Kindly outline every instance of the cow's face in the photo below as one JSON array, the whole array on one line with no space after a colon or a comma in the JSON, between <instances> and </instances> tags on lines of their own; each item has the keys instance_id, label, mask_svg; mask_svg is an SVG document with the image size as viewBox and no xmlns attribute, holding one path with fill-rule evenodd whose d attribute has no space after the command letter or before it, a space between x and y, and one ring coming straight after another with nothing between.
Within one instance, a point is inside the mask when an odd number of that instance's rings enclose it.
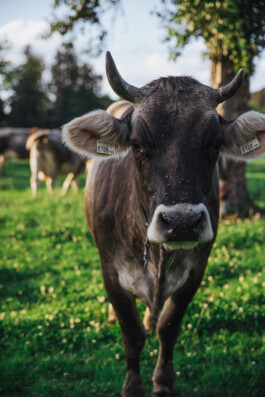
<instances>
[{"instance_id":1,"label":"cow's face","mask_svg":"<svg viewBox=\"0 0 265 397\"><path fill-rule=\"evenodd\" d=\"M103 111L92 112L73 121L64 127L64 138L73 149L94 156L104 156L104 149L110 152L113 156L131 152L127 155L133 156L135 185L138 193L138 199L148 219L148 239L154 243L162 243L170 249L189 249L200 243L212 240L214 235L211 216L213 193L213 184L217 186L216 164L221 149L234 157L240 157L240 147L256 136L257 132L265 129L265 117L255 112L250 112L231 122L226 122L218 116L214 108L220 98L220 91L216 92L189 77L172 77L159 79L139 89L130 86L122 80L118 72L114 70L120 80L116 92L123 95L126 99L135 100L135 107L133 112L120 120ZM265 139L264 134L259 134L260 147L256 150L254 157L264 152ZM235 88L231 83L221 93L228 97L228 91L234 93ZM216 196L215 212L217 212L218 204ZM126 98L126 90L130 91ZM235 81L236 86L241 82Z\"/></svg>"},{"instance_id":2,"label":"cow's face","mask_svg":"<svg viewBox=\"0 0 265 397\"><path fill-rule=\"evenodd\" d=\"M170 79L164 80L168 88L139 103L131 117L131 131L129 140L135 165L135 179L139 198L148 218L148 237L151 242L162 243L171 248L191 248L200 242L206 242L213 239L213 231L209 211L209 197L212 193L216 163L224 140L218 114L205 103L200 97L200 85L189 78L180 80L179 85L190 84L190 91L189 95L182 94L181 102L177 101L178 94L175 87L178 78L174 78L174 84L170 83ZM172 84L176 92L171 90Z\"/></svg>"}]
</instances>

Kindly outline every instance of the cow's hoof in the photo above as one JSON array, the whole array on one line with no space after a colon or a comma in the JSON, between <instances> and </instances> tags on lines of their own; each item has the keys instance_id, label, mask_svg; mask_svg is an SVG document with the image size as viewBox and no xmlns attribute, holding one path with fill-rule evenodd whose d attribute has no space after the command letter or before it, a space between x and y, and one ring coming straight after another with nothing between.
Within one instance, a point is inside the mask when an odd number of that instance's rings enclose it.
<instances>
[{"instance_id":1,"label":"cow's hoof","mask_svg":"<svg viewBox=\"0 0 265 397\"><path fill-rule=\"evenodd\" d=\"M161 385L155 384L153 390L153 394L154 396L165 397L177 397L179 396L175 388L176 387L169 387Z\"/></svg>"},{"instance_id":2,"label":"cow's hoof","mask_svg":"<svg viewBox=\"0 0 265 397\"><path fill-rule=\"evenodd\" d=\"M129 371L126 375L125 381L123 387L122 393L122 397L144 397L145 393L145 390L143 382L140 374L137 374L131 371Z\"/></svg>"},{"instance_id":3,"label":"cow's hoof","mask_svg":"<svg viewBox=\"0 0 265 397\"><path fill-rule=\"evenodd\" d=\"M172 364L173 363L169 362L168 365L164 365L163 367L158 365L155 370L153 378L152 377L153 383L153 394L156 396L166 397L169 396L178 396L178 393L176 392L175 383L175 374L172 368Z\"/></svg>"}]
</instances>

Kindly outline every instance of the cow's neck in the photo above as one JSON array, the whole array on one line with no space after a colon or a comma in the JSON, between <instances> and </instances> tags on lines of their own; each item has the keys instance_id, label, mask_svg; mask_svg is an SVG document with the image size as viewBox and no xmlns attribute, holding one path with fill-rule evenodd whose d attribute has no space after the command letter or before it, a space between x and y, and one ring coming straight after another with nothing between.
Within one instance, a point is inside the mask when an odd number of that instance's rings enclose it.
<instances>
[{"instance_id":1,"label":"cow's neck","mask_svg":"<svg viewBox=\"0 0 265 397\"><path fill-rule=\"evenodd\" d=\"M147 231L149 220L146 208L140 199L140 196L135 178L133 178L131 197L132 213L136 215L135 222L135 226L134 230L135 232L141 240L141 245L143 249L141 253L142 257L142 265L146 274L153 273L153 281L150 311L151 311L150 326L155 327L159 314L160 309L163 305L165 292L164 290L165 284L166 271L168 263L172 263L173 257L175 256L174 252L169 253L164 247L163 244L150 244L147 238ZM130 159L133 170L134 164L132 158ZM138 227L142 231L139 233Z\"/></svg>"}]
</instances>

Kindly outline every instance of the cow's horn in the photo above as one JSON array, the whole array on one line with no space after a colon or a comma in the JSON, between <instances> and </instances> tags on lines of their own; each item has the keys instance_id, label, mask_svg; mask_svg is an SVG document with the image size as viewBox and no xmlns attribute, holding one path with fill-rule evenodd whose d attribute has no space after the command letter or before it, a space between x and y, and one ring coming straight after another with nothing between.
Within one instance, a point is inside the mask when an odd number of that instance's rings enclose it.
<instances>
[{"instance_id":1,"label":"cow's horn","mask_svg":"<svg viewBox=\"0 0 265 397\"><path fill-rule=\"evenodd\" d=\"M140 89L136 87L129 84L123 79L118 71L114 61L109 51L107 51L106 54L106 72L109 83L112 88L116 94L122 98L132 102L137 102L140 98Z\"/></svg>"},{"instance_id":2,"label":"cow's horn","mask_svg":"<svg viewBox=\"0 0 265 397\"><path fill-rule=\"evenodd\" d=\"M233 80L229 83L226 85L215 90L216 94L216 99L218 104L221 103L226 100L233 96L239 88L243 80L244 74L244 70L241 68L237 73Z\"/></svg>"}]
</instances>

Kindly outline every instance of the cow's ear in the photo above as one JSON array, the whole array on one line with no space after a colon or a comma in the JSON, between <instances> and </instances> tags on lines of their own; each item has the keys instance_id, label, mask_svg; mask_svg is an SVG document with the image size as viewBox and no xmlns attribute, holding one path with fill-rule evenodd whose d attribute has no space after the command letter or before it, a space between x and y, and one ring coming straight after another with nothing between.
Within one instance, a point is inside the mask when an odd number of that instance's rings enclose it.
<instances>
[{"instance_id":1,"label":"cow's ear","mask_svg":"<svg viewBox=\"0 0 265 397\"><path fill-rule=\"evenodd\" d=\"M265 115L254 111L250 111L243 114L233 121L227 122L223 121L222 125L222 129L225 143L222 147L222 153L232 158L243 161L247 161L254 160L265 155Z\"/></svg>"},{"instance_id":2,"label":"cow's ear","mask_svg":"<svg viewBox=\"0 0 265 397\"><path fill-rule=\"evenodd\" d=\"M101 110L96 110L75 119L63 126L63 139L67 146L73 150L85 156L94 157L108 158L111 156L119 156L127 152L130 132L128 119L123 120L119 120L105 111Z\"/></svg>"}]
</instances>

